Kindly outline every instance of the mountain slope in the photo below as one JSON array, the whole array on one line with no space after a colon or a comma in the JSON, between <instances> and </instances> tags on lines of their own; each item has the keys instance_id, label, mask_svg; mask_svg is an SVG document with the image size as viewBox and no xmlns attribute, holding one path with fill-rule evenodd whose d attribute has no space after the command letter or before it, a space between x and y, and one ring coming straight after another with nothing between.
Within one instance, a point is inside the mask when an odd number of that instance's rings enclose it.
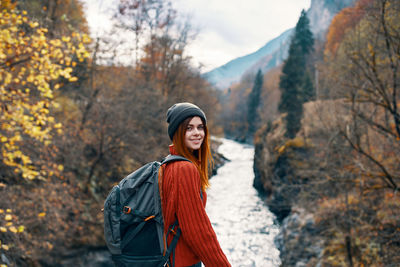
<instances>
[{"instance_id":1,"label":"mountain slope","mask_svg":"<svg viewBox=\"0 0 400 267\"><path fill-rule=\"evenodd\" d=\"M271 57L278 52L278 56L275 56L276 60L271 67L273 67L280 63L287 54L287 49L283 50L281 49L290 39L291 34L294 29L289 29L276 38L267 43L267 44L255 52L245 56L241 57L235 59L230 61L222 66L204 74L204 76L210 83L214 85L220 89L226 88L234 82L238 81L243 74L249 69L256 64L262 58L267 58Z\"/></svg>"}]
</instances>

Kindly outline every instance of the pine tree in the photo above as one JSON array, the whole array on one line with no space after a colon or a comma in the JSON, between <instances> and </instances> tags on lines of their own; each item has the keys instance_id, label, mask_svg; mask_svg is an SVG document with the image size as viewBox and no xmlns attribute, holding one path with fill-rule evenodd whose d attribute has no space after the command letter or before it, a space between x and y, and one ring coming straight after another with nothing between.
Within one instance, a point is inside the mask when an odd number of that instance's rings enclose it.
<instances>
[{"instance_id":1,"label":"pine tree","mask_svg":"<svg viewBox=\"0 0 400 267\"><path fill-rule=\"evenodd\" d=\"M296 25L294 40L293 38L292 42L299 44L302 50L302 54L306 56L312 52L314 43L314 40L313 35L310 29L310 22L305 11L303 10L302 9L301 15Z\"/></svg>"},{"instance_id":2,"label":"pine tree","mask_svg":"<svg viewBox=\"0 0 400 267\"><path fill-rule=\"evenodd\" d=\"M315 96L315 90L311 80L310 74L308 71L304 74L303 78L301 91L302 93L302 99L304 103L309 101L314 100Z\"/></svg>"},{"instance_id":3,"label":"pine tree","mask_svg":"<svg viewBox=\"0 0 400 267\"><path fill-rule=\"evenodd\" d=\"M312 52L314 40L312 33L310 30L310 23L305 11L303 10L295 29L295 32L290 44L288 57L283 66L279 85L281 92L281 99L278 108L281 113L287 113L285 120L286 122L286 136L290 138L294 138L300 129L303 110L302 105L303 103L312 99L314 95L314 91L310 76L307 70L307 56Z\"/></svg>"},{"instance_id":4,"label":"pine tree","mask_svg":"<svg viewBox=\"0 0 400 267\"><path fill-rule=\"evenodd\" d=\"M248 97L248 105L247 120L248 124L247 139L248 142L252 142L254 133L256 132L257 128L257 124L259 120L259 116L257 110L260 103L260 99L261 91L263 84L263 75L260 69L259 69L257 73L255 78L253 87L251 92Z\"/></svg>"}]
</instances>

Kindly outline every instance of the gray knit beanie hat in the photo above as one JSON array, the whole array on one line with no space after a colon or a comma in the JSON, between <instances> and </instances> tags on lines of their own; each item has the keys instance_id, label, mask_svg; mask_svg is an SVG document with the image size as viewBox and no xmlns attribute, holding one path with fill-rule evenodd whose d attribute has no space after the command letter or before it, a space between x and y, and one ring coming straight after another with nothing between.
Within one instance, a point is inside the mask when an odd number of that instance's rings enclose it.
<instances>
[{"instance_id":1,"label":"gray knit beanie hat","mask_svg":"<svg viewBox=\"0 0 400 267\"><path fill-rule=\"evenodd\" d=\"M175 104L168 109L167 114L167 122L169 123L168 128L168 134L171 140L172 140L175 132L179 126L186 118L190 117L199 116L206 125L206 116L204 112L197 106L191 103L185 102L183 103L179 103Z\"/></svg>"}]
</instances>

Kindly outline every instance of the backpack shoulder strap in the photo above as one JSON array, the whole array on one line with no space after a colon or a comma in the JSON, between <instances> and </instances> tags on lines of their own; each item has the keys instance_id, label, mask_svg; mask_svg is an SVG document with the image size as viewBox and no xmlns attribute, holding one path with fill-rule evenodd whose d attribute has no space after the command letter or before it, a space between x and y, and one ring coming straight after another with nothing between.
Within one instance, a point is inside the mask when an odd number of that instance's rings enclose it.
<instances>
[{"instance_id":1,"label":"backpack shoulder strap","mask_svg":"<svg viewBox=\"0 0 400 267\"><path fill-rule=\"evenodd\" d=\"M177 161L186 161L191 162L190 160L182 156L178 155L173 155L169 154L161 163L161 165L166 164L170 162Z\"/></svg>"}]
</instances>

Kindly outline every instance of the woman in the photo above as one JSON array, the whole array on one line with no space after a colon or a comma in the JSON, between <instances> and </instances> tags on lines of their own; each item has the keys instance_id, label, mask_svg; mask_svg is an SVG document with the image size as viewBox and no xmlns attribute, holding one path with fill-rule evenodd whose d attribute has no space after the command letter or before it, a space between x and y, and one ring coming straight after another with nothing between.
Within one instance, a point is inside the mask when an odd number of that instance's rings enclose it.
<instances>
[{"instance_id":1,"label":"woman","mask_svg":"<svg viewBox=\"0 0 400 267\"><path fill-rule=\"evenodd\" d=\"M175 250L174 260L177 267L186 266L201 266L201 261L207 267L211 266L222 267L230 265L220 246L205 210L207 196L205 190L209 187L208 176L208 167L212 160L209 143L209 134L206 124L207 120L203 111L195 105L190 103L177 103L167 110L168 134L173 143L170 147L170 154L183 156L191 161L178 161L167 164L160 173L160 187L165 230L177 220L182 233ZM174 238L169 234L168 243Z\"/></svg>"}]
</instances>

